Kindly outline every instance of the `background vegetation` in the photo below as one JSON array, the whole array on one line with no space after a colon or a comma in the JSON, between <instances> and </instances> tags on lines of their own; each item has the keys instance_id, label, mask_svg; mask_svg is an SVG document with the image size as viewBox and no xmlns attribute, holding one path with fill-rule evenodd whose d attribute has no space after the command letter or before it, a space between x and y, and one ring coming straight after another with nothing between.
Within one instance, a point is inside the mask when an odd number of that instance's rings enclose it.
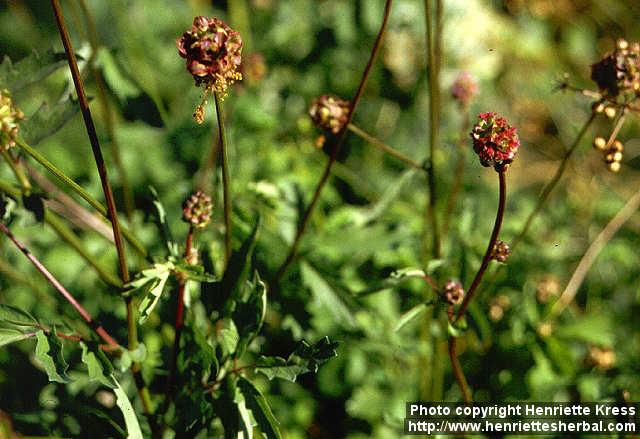
<instances>
[{"instance_id":1,"label":"background vegetation","mask_svg":"<svg viewBox=\"0 0 640 439\"><path fill-rule=\"evenodd\" d=\"M184 237L188 227L180 221L182 201L198 186L214 193L214 224L198 238L216 274L223 268L222 196L218 173L211 168L217 125L213 105L209 105L204 125L196 125L191 114L201 97L174 46L195 15L220 16L244 38L245 80L233 87L225 101L234 206L234 249L248 236L258 212L263 220L253 262L269 283L286 254L302 208L309 201L328 156L314 145L318 134L306 113L315 96L329 92L350 99L356 88L382 18L383 0L246 0L173 2L164 0L89 2L100 48L93 55L84 15L75 0L62 2L77 52L101 71L114 118L112 138L103 109L94 98L92 106L121 212L126 212L122 174L115 165L111 147L117 144L136 208L121 216L154 255L164 251L150 216L153 209L149 186L156 188L174 231ZM423 315L394 332L402 314L425 299L425 283L413 279L373 293L361 293L386 281L395 270L424 266L424 214L428 196L426 177L349 134L302 244L301 255L278 288L270 291L264 330L255 342L263 353L286 356L300 339L315 341L327 336L340 342L338 356L295 383L255 377L288 438L398 438L407 401L420 399L458 401L462 397L452 375L438 308L429 324ZM640 216L632 216L599 254L570 306L550 320L548 312L593 240L640 186L638 124L632 114L618 136L626 143L622 171L611 174L589 140L610 133L612 121L600 116L577 150L562 181L543 212L505 266L492 267L471 310L470 330L459 342L460 359L477 401L639 400L639 252ZM444 212L454 178L459 137L470 130L447 91L458 72L465 69L478 78L480 92L470 112L498 111L519 129L523 147L509 172L509 195L502 239L509 241L519 232L566 149L591 113L590 98L556 87L566 71L575 86L596 89L589 79L590 65L614 48L616 39L639 40L640 5L634 1L558 0L506 1L446 0L443 23L442 112L437 156L438 210ZM415 0L396 0L386 38L353 122L420 163L428 156L428 106L423 4ZM74 382L66 386L49 382L34 360L32 340L0 349L0 416L10 416L15 430L29 435L88 436L118 435L103 413L121 420L102 387L89 384L77 351L64 344ZM442 262L429 265L436 279L458 278L467 286L478 266L492 227L497 201L497 182L493 172L481 167L468 141L464 149L466 173L458 201L448 223ZM126 340L124 304L75 252L26 210L18 209L11 229L117 339ZM34 146L100 200L102 193L81 118L66 106L73 87L66 67L13 95L28 118L46 104L52 119L69 110L69 122ZM72 309L60 300L22 255L4 238L0 247L0 299L50 321L76 320ZM0 52L15 62L36 51L62 51L50 6L40 1L8 1L0 5ZM139 333L149 353L142 374L156 373L172 337L172 295L166 292L157 311ZM97 232L83 228L73 224L85 247L115 276L118 264L113 246ZM121 381L135 403L132 381L125 373ZM0 165L0 179L13 183L10 168ZM87 75L88 95L97 96L98 85ZM131 264L138 271L145 266L131 253Z\"/></svg>"}]
</instances>

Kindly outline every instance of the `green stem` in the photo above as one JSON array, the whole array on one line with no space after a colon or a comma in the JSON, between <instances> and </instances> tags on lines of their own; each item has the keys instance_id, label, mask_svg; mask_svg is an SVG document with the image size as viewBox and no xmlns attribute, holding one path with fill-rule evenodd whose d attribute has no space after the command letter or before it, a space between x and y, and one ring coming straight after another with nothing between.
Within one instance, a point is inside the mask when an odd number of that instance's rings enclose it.
<instances>
[{"instance_id":1,"label":"green stem","mask_svg":"<svg viewBox=\"0 0 640 439\"><path fill-rule=\"evenodd\" d=\"M323 189L327 182L331 173L332 167L337 158L338 154L341 149L348 127L352 120L356 109L361 98L370 73L382 42L391 11L393 0L386 0L383 18L379 31L371 51L370 56L353 99L351 100L346 123L332 141L331 153L311 200L302 217L294 239L289 251L285 259L277 271L275 278L275 284L278 284L296 257L299 249L300 244L312 215L318 202Z\"/></svg>"},{"instance_id":2,"label":"green stem","mask_svg":"<svg viewBox=\"0 0 640 439\"><path fill-rule=\"evenodd\" d=\"M464 146L468 139L467 131L469 123L469 112L465 107L462 119L462 125L460 131L460 136L457 149L458 151L458 159L454 175L454 179L447 205L442 234L444 239L449 230L451 218L455 210L457 199L464 182L465 160L465 150Z\"/></svg>"},{"instance_id":3,"label":"green stem","mask_svg":"<svg viewBox=\"0 0 640 439\"><path fill-rule=\"evenodd\" d=\"M521 231L512 242L511 248L512 252L518 244L526 235L534 220L545 205L550 195L562 177L565 171L569 161L575 150L588 130L590 126L596 117L596 113L594 111L580 130L574 141L567 150L559 166L551 180L546 184L533 211L529 215Z\"/></svg>"},{"instance_id":4,"label":"green stem","mask_svg":"<svg viewBox=\"0 0 640 439\"><path fill-rule=\"evenodd\" d=\"M222 107L222 99L218 92L214 92L215 103L217 115L218 127L220 142L220 151L222 170L223 196L223 209L225 229L225 267L229 260L231 255L232 231L232 224L231 217L232 213L230 180L228 158L228 142L225 129L224 114Z\"/></svg>"},{"instance_id":5,"label":"green stem","mask_svg":"<svg viewBox=\"0 0 640 439\"><path fill-rule=\"evenodd\" d=\"M97 211L108 221L108 217L107 208L101 203L94 198L85 190L36 150L30 146L22 139L16 139L16 144L26 153L59 179L62 183L75 192ZM149 257L148 253L144 247L128 229L121 227L122 233L127 240L138 253L145 258Z\"/></svg>"},{"instance_id":6,"label":"green stem","mask_svg":"<svg viewBox=\"0 0 640 439\"><path fill-rule=\"evenodd\" d=\"M402 161L412 167L423 171L427 171L426 167L420 164L398 151L385 143L379 139L363 130L352 123L347 125L349 130L371 144L377 147L386 153Z\"/></svg>"},{"instance_id":7,"label":"green stem","mask_svg":"<svg viewBox=\"0 0 640 439\"><path fill-rule=\"evenodd\" d=\"M24 193L28 194L31 189L31 185L28 179L25 174L23 169L19 162L16 162L7 149L0 148L2 155L11 168L16 178L20 184L22 188Z\"/></svg>"}]
</instances>

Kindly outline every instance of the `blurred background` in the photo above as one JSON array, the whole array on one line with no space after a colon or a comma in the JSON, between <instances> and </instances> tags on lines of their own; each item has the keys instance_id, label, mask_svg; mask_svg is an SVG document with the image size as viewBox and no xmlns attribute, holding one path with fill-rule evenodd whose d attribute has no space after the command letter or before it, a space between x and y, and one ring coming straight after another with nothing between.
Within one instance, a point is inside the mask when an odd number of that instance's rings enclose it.
<instances>
[{"instance_id":1,"label":"blurred background","mask_svg":"<svg viewBox=\"0 0 640 439\"><path fill-rule=\"evenodd\" d=\"M101 73L102 84L86 71L88 92L123 219L158 256L164 251L148 215L151 209L150 185L157 189L175 233L186 234L187 226L180 221L182 200L197 186L215 194L217 222L202 238L211 266L220 271L223 251L222 199L216 163L216 115L211 102L203 125L196 124L191 114L202 99L176 50L176 39L190 26L195 15L219 16L243 35L244 80L233 86L225 100L234 208L235 246L246 236L258 212L264 221L254 261L265 278L270 280L287 252L303 205L308 203L328 157L316 144L318 133L306 112L315 96L331 92L347 99L353 96L382 18L383 0L280 0L176 1L158 0L87 2L90 21L78 0L61 1L77 52ZM361 295L399 269L423 266L424 214L428 193L426 177L350 133L304 239L300 256L278 291L271 293L266 328L258 341L262 352L284 356L299 338L314 341L325 335L341 342L337 357L298 382L260 381L288 438L399 438L406 401L423 399L457 401L462 398L451 374L440 308L394 331L403 313L424 299L425 286L419 280ZM600 153L589 145L595 136L608 137L614 122L600 115L586 135L547 206L505 266L491 268L471 313L470 331L460 340L460 359L477 401L639 401L639 253L640 215L632 216L599 254L570 306L551 321L546 316L592 241L640 186L640 143L636 115L630 115L618 136L625 148L621 171L609 172ZM592 110L590 97L558 88L565 75L575 87L594 89L589 67L614 48L617 39L640 40L640 2L629 0L445 0L440 138L436 158L439 219L443 221L460 151L465 164L464 183L446 229L442 263L431 266L436 279L456 278L468 286L487 244L497 205L497 180L492 170L481 167L468 141L462 151L455 146L472 129L448 91L459 72L469 71L479 82L479 93L469 112L497 111L518 128L523 146L508 174L509 195L502 239L509 241L520 231L539 194ZM416 0L396 0L382 49L353 122L420 163L428 156L428 96L423 3ZM80 426L93 423L94 437L116 435L100 412L116 411L80 369L70 374L76 381L70 386L50 384L31 359L26 342L0 349L0 409L11 417L15 430L32 435L87 436ZM33 145L99 199L103 199L81 116L72 110L70 77L65 68L13 95L28 118L65 115L56 133L32 133ZM123 306L77 254L27 212L14 221L13 230L47 266L118 338L125 339ZM33 52L62 49L48 1L0 1L0 53L15 63ZM15 304L39 316L74 320L73 310L61 301L21 255L3 239L0 249L0 302ZM140 332L149 353L145 374L160 366L171 309L165 297L159 313ZM98 233L73 224L88 249L117 274L114 250ZM0 179L14 181L10 169L0 165ZM68 349L69 364L78 364L79 352Z\"/></svg>"}]
</instances>

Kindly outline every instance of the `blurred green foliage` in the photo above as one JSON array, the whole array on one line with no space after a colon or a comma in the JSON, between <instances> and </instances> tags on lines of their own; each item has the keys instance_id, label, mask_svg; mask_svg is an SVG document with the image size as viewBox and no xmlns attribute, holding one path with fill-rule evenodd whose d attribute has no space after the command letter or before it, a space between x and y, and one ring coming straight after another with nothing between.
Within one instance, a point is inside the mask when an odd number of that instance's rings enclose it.
<instances>
[{"instance_id":1,"label":"blurred green foliage","mask_svg":"<svg viewBox=\"0 0 640 439\"><path fill-rule=\"evenodd\" d=\"M197 126L191 115L201 98L175 49L175 41L198 14L220 16L243 35L245 46L245 63L245 80L232 88L226 100L234 212L234 248L239 248L260 213L263 223L252 261L269 284L293 237L302 206L308 203L327 158L314 144L317 134L306 114L308 104L318 94L333 93L349 99L355 91L382 17L383 0L245 0L172 2L167 0L88 2L101 48L92 53L85 19L76 0L62 3L82 67L90 59L102 74L115 120L115 140L108 134L104 110L94 98L92 106L119 205L124 208L122 180L110 148L117 142L137 209L124 219L156 257L165 253L152 220L153 200L148 186L156 188L178 242L186 235L180 205L196 185L215 193L215 224L197 237L211 272L223 272L222 190L218 173L210 170L217 126L214 106L209 102L205 123ZM305 237L299 259L278 289L269 290L265 326L249 350L286 358L300 339L318 340L325 336L339 341L338 356L320 367L317 375L302 375L296 383L253 376L288 438L395 438L400 436L405 402L422 398L456 401L462 398L450 370L439 306L394 331L403 314L425 299L425 283L412 278L390 286L383 283L397 269L423 266L424 216L428 193L426 178L350 134ZM462 366L478 401L639 400L639 253L640 216L635 215L606 246L593 265L574 302L551 324L544 319L591 241L639 187L640 140L634 114L618 136L626 143L622 172L610 174L588 140L611 131L611 121L600 117L574 156L567 173L533 228L504 267L492 267L470 312L470 329L460 341ZM589 66L614 46L616 38L639 39L640 4L631 0L445 0L441 139L436 158L439 212L444 212L457 158L456 142L471 129L446 91L458 72L466 69L480 80L480 93L470 112L498 111L518 127L523 146L509 173L509 196L502 238L508 242L518 233L563 153L591 112L588 97L556 89L565 71L575 86L592 88ZM427 157L428 115L423 5L415 0L396 0L384 45L353 122L419 162ZM16 431L34 435L102 437L122 434L105 416L124 421L96 383L89 384L77 349L64 345L71 385L50 384L33 360L31 340L0 348L0 409L11 416ZM69 121L52 136L37 136L37 124L25 124L25 138L99 200L102 192L80 116L72 111L70 74L64 68L12 94L28 118L54 117ZM480 166L470 147L465 149L466 174L443 248L443 263L430 270L440 282L454 277L468 285L478 266L492 227L497 201L497 182L493 172ZM124 304L72 249L29 213L18 208L11 229L118 340L126 340ZM77 317L5 238L0 249L0 302L23 308L39 318L71 325ZM12 1L0 4L0 52L15 62L33 53L62 52L50 7L39 1ZM173 295L166 293L140 334L148 352L142 371L147 378L161 371L172 339ZM85 247L113 273L117 273L115 250L99 233L75 225ZM597 349L613 351L613 362L597 363ZM97 84L87 72L88 94L98 96ZM0 179L13 182L10 168L0 165ZM132 269L147 267L130 251ZM131 378L125 373L120 380L133 396ZM428 394L424 394L424 376L431 377ZM361 293L383 282L381 291Z\"/></svg>"}]
</instances>

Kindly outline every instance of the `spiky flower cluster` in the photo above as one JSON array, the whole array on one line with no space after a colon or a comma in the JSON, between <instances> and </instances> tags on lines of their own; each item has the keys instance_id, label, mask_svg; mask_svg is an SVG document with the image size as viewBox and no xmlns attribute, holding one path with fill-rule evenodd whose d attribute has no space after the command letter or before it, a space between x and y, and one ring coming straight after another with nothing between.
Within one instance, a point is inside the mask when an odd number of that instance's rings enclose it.
<instances>
[{"instance_id":1,"label":"spiky flower cluster","mask_svg":"<svg viewBox=\"0 0 640 439\"><path fill-rule=\"evenodd\" d=\"M464 108L468 107L478 93L478 85L476 79L468 72L461 72L454 81L451 87L451 96L457 101L460 106Z\"/></svg>"},{"instance_id":2,"label":"spiky flower cluster","mask_svg":"<svg viewBox=\"0 0 640 439\"><path fill-rule=\"evenodd\" d=\"M186 68L193 76L197 86L204 86L220 93L224 93L228 86L243 78L240 71L243 42L239 33L231 28L220 19L200 16L194 18L192 27L183 34L177 41L177 46L180 56L186 59Z\"/></svg>"},{"instance_id":3,"label":"spiky flower cluster","mask_svg":"<svg viewBox=\"0 0 640 439\"><path fill-rule=\"evenodd\" d=\"M6 150L15 145L15 140L18 134L19 128L18 122L24 119L24 113L14 106L11 95L7 89L0 89L0 149Z\"/></svg>"},{"instance_id":4,"label":"spiky flower cluster","mask_svg":"<svg viewBox=\"0 0 640 439\"><path fill-rule=\"evenodd\" d=\"M336 135L343 129L348 120L350 106L349 102L333 95L323 95L316 98L312 103L309 110L309 114L315 125L327 132Z\"/></svg>"},{"instance_id":5,"label":"spiky flower cluster","mask_svg":"<svg viewBox=\"0 0 640 439\"><path fill-rule=\"evenodd\" d=\"M211 219L213 207L211 197L203 192L198 190L183 202L183 220L188 223L193 227L199 228L203 228L207 226Z\"/></svg>"},{"instance_id":6,"label":"spiky flower cluster","mask_svg":"<svg viewBox=\"0 0 640 439\"><path fill-rule=\"evenodd\" d=\"M633 99L640 96L640 43L636 42L629 44L624 38L617 41L616 49L612 53L608 54L600 61L592 65L591 70L591 77L597 84L601 91L607 98L612 99L621 96L625 98Z\"/></svg>"},{"instance_id":7,"label":"spiky flower cluster","mask_svg":"<svg viewBox=\"0 0 640 439\"><path fill-rule=\"evenodd\" d=\"M460 282L452 280L448 280L445 284L443 288L443 295L446 302L452 305L456 305L460 304L463 300L465 293L464 289Z\"/></svg>"},{"instance_id":8,"label":"spiky flower cluster","mask_svg":"<svg viewBox=\"0 0 640 439\"><path fill-rule=\"evenodd\" d=\"M498 171L506 170L506 165L510 164L513 160L520 146L520 142L516 128L508 124L507 120L492 112L486 112L479 115L478 120L471 133L474 151L478 154L481 164L486 167L492 166Z\"/></svg>"},{"instance_id":9,"label":"spiky flower cluster","mask_svg":"<svg viewBox=\"0 0 640 439\"><path fill-rule=\"evenodd\" d=\"M492 251L491 258L497 261L502 263L506 262L509 257L511 253L510 247L508 243L504 242L505 241L498 240L494 246Z\"/></svg>"}]
</instances>

